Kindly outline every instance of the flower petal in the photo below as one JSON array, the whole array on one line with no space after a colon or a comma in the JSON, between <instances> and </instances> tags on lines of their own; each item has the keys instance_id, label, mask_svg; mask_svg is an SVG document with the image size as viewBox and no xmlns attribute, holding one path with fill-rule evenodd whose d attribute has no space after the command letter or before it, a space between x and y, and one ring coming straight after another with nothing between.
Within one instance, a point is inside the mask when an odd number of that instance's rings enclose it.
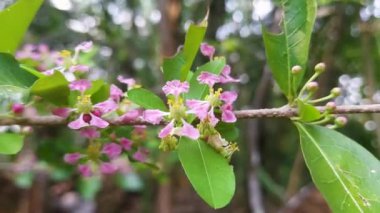
<instances>
[{"instance_id":1,"label":"flower petal","mask_svg":"<svg viewBox=\"0 0 380 213\"><path fill-rule=\"evenodd\" d=\"M234 91L226 91L222 93L221 92L220 99L220 100L224 101L227 104L231 104L236 101L238 94Z\"/></svg>"},{"instance_id":2,"label":"flower petal","mask_svg":"<svg viewBox=\"0 0 380 213\"><path fill-rule=\"evenodd\" d=\"M186 105L192 112L196 114L196 115L200 120L204 120L207 116L208 111L210 107L210 103L208 101L204 101L193 99L191 99L186 101Z\"/></svg>"},{"instance_id":3,"label":"flower petal","mask_svg":"<svg viewBox=\"0 0 380 213\"><path fill-rule=\"evenodd\" d=\"M100 136L100 132L97 131L96 128L88 127L90 128L84 128L80 130L80 135L83 137L91 139L99 138Z\"/></svg>"},{"instance_id":4,"label":"flower petal","mask_svg":"<svg viewBox=\"0 0 380 213\"><path fill-rule=\"evenodd\" d=\"M89 126L89 124L84 121L83 118L83 114L81 114L77 119L73 121L68 124L68 127L72 129L79 129L83 127Z\"/></svg>"},{"instance_id":5,"label":"flower petal","mask_svg":"<svg viewBox=\"0 0 380 213\"><path fill-rule=\"evenodd\" d=\"M133 142L132 144L132 141L126 138L121 138L120 141L121 146L126 150L128 151L131 150Z\"/></svg>"},{"instance_id":6,"label":"flower petal","mask_svg":"<svg viewBox=\"0 0 380 213\"><path fill-rule=\"evenodd\" d=\"M110 96L114 101L119 102L121 97L123 97L123 92L120 88L113 84L110 87Z\"/></svg>"},{"instance_id":7,"label":"flower petal","mask_svg":"<svg viewBox=\"0 0 380 213\"><path fill-rule=\"evenodd\" d=\"M212 73L203 71L197 78L198 81L202 84L206 84L210 87L211 87L215 86L213 85L219 82L220 81L220 77L219 76Z\"/></svg>"},{"instance_id":8,"label":"flower petal","mask_svg":"<svg viewBox=\"0 0 380 213\"><path fill-rule=\"evenodd\" d=\"M91 87L91 82L85 79L79 79L81 80L76 80L71 82L69 85L70 90L77 90L83 92Z\"/></svg>"},{"instance_id":9,"label":"flower petal","mask_svg":"<svg viewBox=\"0 0 380 213\"><path fill-rule=\"evenodd\" d=\"M206 43L202 43L200 47L200 50L203 55L209 57L211 60L215 52L215 48L212 46Z\"/></svg>"},{"instance_id":10,"label":"flower petal","mask_svg":"<svg viewBox=\"0 0 380 213\"><path fill-rule=\"evenodd\" d=\"M171 80L173 81L168 81L162 89L163 91L166 95L167 97L169 94L173 95L177 97L181 94L183 93L187 93L189 90L189 83L187 82L182 82L178 80Z\"/></svg>"},{"instance_id":11,"label":"flower petal","mask_svg":"<svg viewBox=\"0 0 380 213\"><path fill-rule=\"evenodd\" d=\"M119 145L115 143L108 143L104 145L102 149L102 153L106 154L110 159L116 158L116 157L120 156L120 155L122 151L122 147Z\"/></svg>"},{"instance_id":12,"label":"flower petal","mask_svg":"<svg viewBox=\"0 0 380 213\"><path fill-rule=\"evenodd\" d=\"M107 163L103 163L100 165L100 169L101 173L106 174L112 174L118 171L118 166L113 164L114 163L109 163L105 162Z\"/></svg>"},{"instance_id":13,"label":"flower petal","mask_svg":"<svg viewBox=\"0 0 380 213\"><path fill-rule=\"evenodd\" d=\"M89 177L92 176L92 171L90 165L84 164L82 164L78 166L78 170L81 174L81 175L85 177Z\"/></svg>"},{"instance_id":14,"label":"flower petal","mask_svg":"<svg viewBox=\"0 0 380 213\"><path fill-rule=\"evenodd\" d=\"M195 140L199 138L200 134L197 128L193 127L192 125L188 123L183 120L183 126L180 131L179 134L181 136L185 136L193 140Z\"/></svg>"},{"instance_id":15,"label":"flower petal","mask_svg":"<svg viewBox=\"0 0 380 213\"><path fill-rule=\"evenodd\" d=\"M148 122L152 124L158 124L162 121L163 117L168 113L158 110L145 110L143 113L143 119Z\"/></svg>"},{"instance_id":16,"label":"flower petal","mask_svg":"<svg viewBox=\"0 0 380 213\"><path fill-rule=\"evenodd\" d=\"M174 129L174 120L173 120L163 128L160 132L158 136L160 137L158 138L162 138L161 139L171 134L172 134L172 133Z\"/></svg>"},{"instance_id":17,"label":"flower petal","mask_svg":"<svg viewBox=\"0 0 380 213\"><path fill-rule=\"evenodd\" d=\"M94 115L95 114L90 113L91 116L90 125L93 126L100 128L104 128L108 126L109 124L109 123L101 118Z\"/></svg>"},{"instance_id":18,"label":"flower petal","mask_svg":"<svg viewBox=\"0 0 380 213\"><path fill-rule=\"evenodd\" d=\"M85 52L89 52L91 49L93 45L93 42L91 41L87 41L83 42L76 46L75 49L76 52L82 51Z\"/></svg>"},{"instance_id":19,"label":"flower petal","mask_svg":"<svg viewBox=\"0 0 380 213\"><path fill-rule=\"evenodd\" d=\"M94 105L93 107L100 110L102 114L105 114L113 111L117 109L118 108L118 104L112 99L108 99L105 101L101 102Z\"/></svg>"},{"instance_id":20,"label":"flower petal","mask_svg":"<svg viewBox=\"0 0 380 213\"><path fill-rule=\"evenodd\" d=\"M149 152L147 149L143 148L139 148L138 151L133 154L133 158L138 161L141 162L146 162Z\"/></svg>"},{"instance_id":21,"label":"flower petal","mask_svg":"<svg viewBox=\"0 0 380 213\"><path fill-rule=\"evenodd\" d=\"M64 161L69 164L76 164L79 159L83 157L82 156L80 153L68 153L64 155Z\"/></svg>"}]
</instances>

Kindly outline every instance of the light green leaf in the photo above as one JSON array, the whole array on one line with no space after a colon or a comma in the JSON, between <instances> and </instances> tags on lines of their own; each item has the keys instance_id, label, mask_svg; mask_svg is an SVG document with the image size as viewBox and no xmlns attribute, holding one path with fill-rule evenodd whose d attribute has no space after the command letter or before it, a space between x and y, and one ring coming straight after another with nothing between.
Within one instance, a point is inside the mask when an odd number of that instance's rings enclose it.
<instances>
[{"instance_id":1,"label":"light green leaf","mask_svg":"<svg viewBox=\"0 0 380 213\"><path fill-rule=\"evenodd\" d=\"M165 81L173 80L175 79L179 79L182 81L186 80L187 77L199 48L201 43L203 40L207 27L206 21L203 21L200 25L191 24L186 35L183 50L179 51L173 58L164 59L163 65L162 70L163 68L164 77Z\"/></svg>"},{"instance_id":2,"label":"light green leaf","mask_svg":"<svg viewBox=\"0 0 380 213\"><path fill-rule=\"evenodd\" d=\"M198 140L194 141L184 137L181 137L178 148L178 154L182 165L188 178L196 191L204 201L205 201L212 207L216 209L221 208L227 205L233 197L235 190L235 177L233 172L233 168L226 159L209 146L204 141Z\"/></svg>"},{"instance_id":3,"label":"light green leaf","mask_svg":"<svg viewBox=\"0 0 380 213\"><path fill-rule=\"evenodd\" d=\"M58 71L55 71L53 75L48 76L41 78L35 82L31 88L31 93L35 95L39 96L52 103L56 105L61 106L68 105L68 100L70 92L69 87L68 88L69 83L63 75L63 74Z\"/></svg>"},{"instance_id":4,"label":"light green leaf","mask_svg":"<svg viewBox=\"0 0 380 213\"><path fill-rule=\"evenodd\" d=\"M208 92L208 86L205 84L200 84L197 79L201 72L205 71L216 74L220 74L222 71L226 63L224 58L218 58L216 59L211 61L207 63L202 66L198 67L196 71L193 75L190 81L190 89L186 96L187 99L202 99Z\"/></svg>"},{"instance_id":5,"label":"light green leaf","mask_svg":"<svg viewBox=\"0 0 380 213\"><path fill-rule=\"evenodd\" d=\"M316 16L316 11L317 7L316 0L280 0L284 9L283 32L279 34L273 34L269 32L263 27L263 35L268 63L273 73L273 75L278 85L289 100L293 100L299 85L302 79L306 69L306 63L308 58L308 54L311 35ZM304 68L301 73L292 76L291 69L294 65L299 65Z\"/></svg>"},{"instance_id":6,"label":"light green leaf","mask_svg":"<svg viewBox=\"0 0 380 213\"><path fill-rule=\"evenodd\" d=\"M23 146L24 139L24 135L17 134L13 133L1 133L0 136L0 154L5 154L9 155L18 153L21 149Z\"/></svg>"},{"instance_id":7,"label":"light green leaf","mask_svg":"<svg viewBox=\"0 0 380 213\"><path fill-rule=\"evenodd\" d=\"M28 88L29 87L37 80L36 76L31 74L20 68L20 66L17 61L16 61L12 55L4 53L0 53L0 85L6 85L24 88Z\"/></svg>"},{"instance_id":8,"label":"light green leaf","mask_svg":"<svg viewBox=\"0 0 380 213\"><path fill-rule=\"evenodd\" d=\"M108 84L102 80L96 80L91 82L91 88L90 88L84 93L90 95L91 95L91 100L93 104L94 104L107 100L109 97L110 92L110 88L109 84Z\"/></svg>"},{"instance_id":9,"label":"light green leaf","mask_svg":"<svg viewBox=\"0 0 380 213\"><path fill-rule=\"evenodd\" d=\"M100 191L102 184L101 178L98 176L92 176L94 177L85 178L81 178L78 184L79 184L78 188L81 195L85 200L93 200L98 192Z\"/></svg>"},{"instance_id":10,"label":"light green leaf","mask_svg":"<svg viewBox=\"0 0 380 213\"><path fill-rule=\"evenodd\" d=\"M355 3L364 4L365 2L365 0L318 0L318 5L325 5L337 2L350 3Z\"/></svg>"},{"instance_id":11,"label":"light green leaf","mask_svg":"<svg viewBox=\"0 0 380 213\"><path fill-rule=\"evenodd\" d=\"M295 123L300 133L301 146L304 157L314 182L325 198L333 212L380 212L380 163L374 156L356 142L333 130L324 127Z\"/></svg>"},{"instance_id":12,"label":"light green leaf","mask_svg":"<svg viewBox=\"0 0 380 213\"><path fill-rule=\"evenodd\" d=\"M22 64L20 64L20 68L21 68L26 71L35 76L38 78L41 78L46 76L42 73L26 65Z\"/></svg>"},{"instance_id":13,"label":"light green leaf","mask_svg":"<svg viewBox=\"0 0 380 213\"><path fill-rule=\"evenodd\" d=\"M4 52L13 54L16 50L28 28L36 13L42 4L43 0L19 0L14 4L0 12L0 52Z\"/></svg>"},{"instance_id":14,"label":"light green leaf","mask_svg":"<svg viewBox=\"0 0 380 213\"><path fill-rule=\"evenodd\" d=\"M146 109L158 109L163 111L167 111L168 110L161 98L156 95L148 90L141 88L138 88L130 90L126 93L128 94L128 99L140 106L145 108Z\"/></svg>"},{"instance_id":15,"label":"light green leaf","mask_svg":"<svg viewBox=\"0 0 380 213\"><path fill-rule=\"evenodd\" d=\"M306 103L305 104L302 100L298 100L298 104L299 116L301 120L305 122L309 122L317 120L321 118L322 117L320 111L314 106L310 104Z\"/></svg>"}]
</instances>

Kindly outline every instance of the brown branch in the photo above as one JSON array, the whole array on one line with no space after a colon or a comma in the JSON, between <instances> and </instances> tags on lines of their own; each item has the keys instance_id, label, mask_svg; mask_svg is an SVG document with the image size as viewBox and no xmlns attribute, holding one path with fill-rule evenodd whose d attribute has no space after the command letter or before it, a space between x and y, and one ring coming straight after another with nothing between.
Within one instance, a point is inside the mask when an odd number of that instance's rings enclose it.
<instances>
[{"instance_id":1,"label":"brown branch","mask_svg":"<svg viewBox=\"0 0 380 213\"><path fill-rule=\"evenodd\" d=\"M267 118L289 118L294 117L298 115L297 109L284 106L285 107L277 108L259 109L239 110L235 111L235 114L238 119ZM20 117L8 117L0 118L0 126L9 125L41 126L45 126L64 125L70 122L66 119L51 115L53 116ZM367 105L349 105L337 106L336 110L333 111L333 114L348 114L371 113L380 113L380 104L371 104ZM140 120L128 122L123 122L111 120L107 120L113 125L151 125L144 121ZM320 106L317 107L320 112L324 112L326 107Z\"/></svg>"}]
</instances>

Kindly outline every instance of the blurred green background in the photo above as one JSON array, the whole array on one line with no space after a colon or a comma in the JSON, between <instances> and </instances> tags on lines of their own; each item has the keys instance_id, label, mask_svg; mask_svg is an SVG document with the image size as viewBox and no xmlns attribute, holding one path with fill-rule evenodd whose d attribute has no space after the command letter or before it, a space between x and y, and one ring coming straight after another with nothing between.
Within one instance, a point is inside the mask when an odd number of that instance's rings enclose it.
<instances>
[{"instance_id":1,"label":"blurred green background","mask_svg":"<svg viewBox=\"0 0 380 213\"><path fill-rule=\"evenodd\" d=\"M53 49L71 49L83 40L93 40L98 49L94 59L93 77L114 82L118 74L136 78L139 83L159 93L163 84L160 65L163 58L173 55L184 40L184 35L189 23L202 21L210 4L210 13L206 41L217 48L217 55L225 56L233 71L233 75L241 78L241 84L231 87L240 93L236 109L279 107L287 103L273 81L267 66L261 31L262 24L274 31L280 32L281 12L277 1L263 0L215 0L210 2L199 0L143 0L46 0L24 39L26 44L47 44ZM165 165L163 171L158 173L141 168L129 173L100 179L96 178L84 180L77 176L71 167L64 164L62 158L64 153L75 150L83 141L66 129L37 127L20 155L11 158L1 157L0 196L0 212L126 212L215 212L198 197L187 180L174 153L168 154L154 153L158 162ZM240 149L233 157L232 161L236 175L237 187L232 203L218 212L329 212L328 207L313 185L299 149L298 134L289 121L284 119L239 120L240 136L238 141ZM321 96L327 94L332 87L339 85L343 90L343 95L336 100L340 104L380 103L380 59L380 0L375 0L360 4L354 1L325 1L319 1L318 16L312 39L309 64L309 76L315 64L322 61L327 64L327 71L319 80ZM356 115L350 117L350 123L341 131L361 144L377 156L380 152L380 115ZM0 10L11 4L14 0L1 0ZM195 66L205 62L205 58L198 56L195 62ZM159 140L151 140L152 147L156 148Z\"/></svg>"}]
</instances>

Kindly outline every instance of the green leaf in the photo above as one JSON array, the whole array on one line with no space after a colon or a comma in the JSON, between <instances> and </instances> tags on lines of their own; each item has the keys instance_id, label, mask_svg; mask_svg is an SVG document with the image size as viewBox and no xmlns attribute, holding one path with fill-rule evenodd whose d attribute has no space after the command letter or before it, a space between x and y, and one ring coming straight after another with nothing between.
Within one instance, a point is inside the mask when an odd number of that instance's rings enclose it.
<instances>
[{"instance_id":1,"label":"green leaf","mask_svg":"<svg viewBox=\"0 0 380 213\"><path fill-rule=\"evenodd\" d=\"M308 58L308 54L311 35L316 16L316 11L317 7L316 0L281 0L284 9L283 32L279 34L273 34L269 32L263 27L263 35L268 63L273 73L273 75L278 85L289 100L293 100L296 94L296 92L306 70L306 63ZM296 65L300 65L304 70L296 75L292 75L291 68Z\"/></svg>"},{"instance_id":2,"label":"green leaf","mask_svg":"<svg viewBox=\"0 0 380 213\"><path fill-rule=\"evenodd\" d=\"M314 182L325 198L333 212L380 212L380 184L378 184L380 179L380 163L372 154L354 141L335 131L324 127L295 123L300 133L301 146L304 157Z\"/></svg>"},{"instance_id":3,"label":"green leaf","mask_svg":"<svg viewBox=\"0 0 380 213\"><path fill-rule=\"evenodd\" d=\"M23 146L24 139L24 135L17 134L13 133L1 133L0 136L0 154L5 154L9 155L18 153L21 149Z\"/></svg>"},{"instance_id":4,"label":"green leaf","mask_svg":"<svg viewBox=\"0 0 380 213\"><path fill-rule=\"evenodd\" d=\"M318 5L325 5L337 2L350 3L354 3L365 4L365 0L318 0Z\"/></svg>"},{"instance_id":5,"label":"green leaf","mask_svg":"<svg viewBox=\"0 0 380 213\"><path fill-rule=\"evenodd\" d=\"M79 191L82 197L86 200L93 200L98 192L100 191L102 184L101 179L99 176L95 176L93 177L85 178L81 178L78 184L79 184Z\"/></svg>"},{"instance_id":6,"label":"green leaf","mask_svg":"<svg viewBox=\"0 0 380 213\"><path fill-rule=\"evenodd\" d=\"M26 65L22 64L20 64L20 67L24 70L37 77L37 78L41 78L46 76L42 73Z\"/></svg>"},{"instance_id":7,"label":"green leaf","mask_svg":"<svg viewBox=\"0 0 380 213\"><path fill-rule=\"evenodd\" d=\"M200 45L204 38L207 27L205 20L200 25L191 24L186 35L185 39L184 48L173 57L172 58L164 59L163 65L162 70L163 68L164 77L165 81L173 80L175 79L179 79L182 81L186 80L187 77L200 46Z\"/></svg>"},{"instance_id":8,"label":"green leaf","mask_svg":"<svg viewBox=\"0 0 380 213\"><path fill-rule=\"evenodd\" d=\"M19 0L14 4L0 12L0 52L4 52L13 54L16 50L28 28L36 13L42 4L43 0Z\"/></svg>"},{"instance_id":9,"label":"green leaf","mask_svg":"<svg viewBox=\"0 0 380 213\"><path fill-rule=\"evenodd\" d=\"M310 104L306 103L305 104L302 100L298 100L298 104L299 116L301 120L305 122L309 122L317 120L321 118L322 117L320 111L314 106Z\"/></svg>"},{"instance_id":10,"label":"green leaf","mask_svg":"<svg viewBox=\"0 0 380 213\"><path fill-rule=\"evenodd\" d=\"M222 71L226 63L224 58L218 58L216 59L211 61L207 63L202 66L198 67L196 71L193 75L190 81L190 87L189 91L186 95L187 100L188 99L202 99L207 93L208 95L208 86L204 84L200 84L197 79L201 72L205 71L216 74L220 74Z\"/></svg>"},{"instance_id":11,"label":"green leaf","mask_svg":"<svg viewBox=\"0 0 380 213\"><path fill-rule=\"evenodd\" d=\"M228 123L220 122L215 126L216 130L220 133L223 138L229 141L233 141L238 139L239 135L239 129L237 128L235 123Z\"/></svg>"},{"instance_id":12,"label":"green leaf","mask_svg":"<svg viewBox=\"0 0 380 213\"><path fill-rule=\"evenodd\" d=\"M109 84L108 84L102 80L96 80L91 82L91 88L90 88L84 93L90 95L91 95L91 100L93 104L94 104L107 100L109 97L110 92L110 88Z\"/></svg>"},{"instance_id":13,"label":"green leaf","mask_svg":"<svg viewBox=\"0 0 380 213\"><path fill-rule=\"evenodd\" d=\"M58 71L55 71L53 75L48 76L41 78L35 82L31 88L31 93L35 95L39 96L52 103L56 105L61 106L68 105L68 98L70 93L69 86L68 88L69 83L63 75L63 74Z\"/></svg>"},{"instance_id":14,"label":"green leaf","mask_svg":"<svg viewBox=\"0 0 380 213\"><path fill-rule=\"evenodd\" d=\"M20 66L17 61L16 61L12 55L4 53L0 53L0 85L6 85L18 87L23 88L27 88L31 86L37 79L37 77L36 76L31 74L20 68Z\"/></svg>"},{"instance_id":15,"label":"green leaf","mask_svg":"<svg viewBox=\"0 0 380 213\"><path fill-rule=\"evenodd\" d=\"M130 90L126 93L128 94L128 99L140 106L141 106L147 109L158 109L163 111L167 111L168 110L165 104L161 99L161 98L156 95L148 90L141 88L138 88Z\"/></svg>"},{"instance_id":16,"label":"green leaf","mask_svg":"<svg viewBox=\"0 0 380 213\"><path fill-rule=\"evenodd\" d=\"M184 137L181 137L178 148L178 153L181 163L188 178L196 191L204 201L205 201L212 207L216 209L221 208L227 205L233 197L235 189L235 177L233 172L233 168L226 159L209 146L204 141L198 140L194 141Z\"/></svg>"}]
</instances>

